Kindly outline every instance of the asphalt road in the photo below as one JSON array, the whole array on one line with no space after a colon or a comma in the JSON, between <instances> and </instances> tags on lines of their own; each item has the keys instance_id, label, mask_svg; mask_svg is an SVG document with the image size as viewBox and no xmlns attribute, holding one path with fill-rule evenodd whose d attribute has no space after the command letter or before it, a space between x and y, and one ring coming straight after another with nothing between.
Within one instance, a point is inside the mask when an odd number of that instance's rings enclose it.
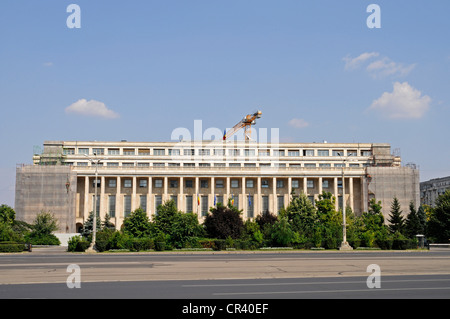
<instances>
[{"instance_id":1,"label":"asphalt road","mask_svg":"<svg viewBox=\"0 0 450 319\"><path fill-rule=\"evenodd\" d=\"M290 300L305 299L372 299L376 298L429 299L450 299L450 249L439 249L428 251L283 252L210 252L111 254L71 254L56 250L35 250L31 253L0 255L0 299L28 298L65 299L81 298L86 299L139 299L180 300L176 312L190 300L247 300L276 299ZM369 265L376 265L379 272L375 272Z\"/></svg>"}]
</instances>

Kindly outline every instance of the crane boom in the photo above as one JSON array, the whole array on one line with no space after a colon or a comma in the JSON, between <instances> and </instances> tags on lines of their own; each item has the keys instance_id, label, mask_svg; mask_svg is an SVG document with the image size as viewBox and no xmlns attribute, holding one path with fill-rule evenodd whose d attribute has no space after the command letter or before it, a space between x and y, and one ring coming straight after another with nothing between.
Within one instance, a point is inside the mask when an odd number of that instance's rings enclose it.
<instances>
[{"instance_id":1,"label":"crane boom","mask_svg":"<svg viewBox=\"0 0 450 319\"><path fill-rule=\"evenodd\" d=\"M250 140L251 138L251 126L256 124L255 120L260 118L262 114L261 110L254 113L246 115L245 117L232 128L229 130L224 132L223 140L225 140L229 138L242 128L244 128L244 132L245 140Z\"/></svg>"}]
</instances>

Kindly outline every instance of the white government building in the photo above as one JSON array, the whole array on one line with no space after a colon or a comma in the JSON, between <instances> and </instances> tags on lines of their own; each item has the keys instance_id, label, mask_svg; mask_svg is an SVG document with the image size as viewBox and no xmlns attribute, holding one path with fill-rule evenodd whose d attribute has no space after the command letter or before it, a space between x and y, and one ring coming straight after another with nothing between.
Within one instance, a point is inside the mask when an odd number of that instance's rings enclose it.
<instances>
[{"instance_id":1,"label":"white government building","mask_svg":"<svg viewBox=\"0 0 450 319\"><path fill-rule=\"evenodd\" d=\"M371 143L260 143L248 141L202 141L181 142L149 142L45 141L43 152L33 155L33 165L22 165L17 167L15 212L25 220L29 220L41 210L52 211L60 221L62 232L74 232L80 228L94 208L95 201L102 220L107 212L118 229L124 218L140 206L150 217L157 212L157 206L168 200L174 200L180 211L197 213L200 221L205 217L210 208L219 202L227 203L230 198L234 205L241 210L244 219L253 218L265 211L275 213L289 204L292 191L296 194L305 193L313 203L323 191L331 192L336 198L336 209L349 207L357 214L367 211L369 199L374 198L382 201L384 215L388 214L392 197L397 196L405 209L412 199L419 206L419 171L410 167L402 167L400 157L392 155L389 144ZM93 200L97 187L97 201ZM101 161L95 166L95 160Z\"/></svg>"}]
</instances>

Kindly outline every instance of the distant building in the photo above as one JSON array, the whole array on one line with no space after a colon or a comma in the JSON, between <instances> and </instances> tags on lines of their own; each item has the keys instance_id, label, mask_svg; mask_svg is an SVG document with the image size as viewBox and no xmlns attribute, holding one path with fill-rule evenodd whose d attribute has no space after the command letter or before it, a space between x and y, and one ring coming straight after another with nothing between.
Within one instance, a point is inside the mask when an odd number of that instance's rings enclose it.
<instances>
[{"instance_id":1,"label":"distant building","mask_svg":"<svg viewBox=\"0 0 450 319\"><path fill-rule=\"evenodd\" d=\"M445 191L450 189L450 176L445 177L433 179L420 183L420 196L421 204L429 205L430 206L435 207L435 202L439 195L445 193Z\"/></svg>"},{"instance_id":2,"label":"distant building","mask_svg":"<svg viewBox=\"0 0 450 319\"><path fill-rule=\"evenodd\" d=\"M336 209L351 208L358 216L368 209L368 203L372 197L382 202L384 216L388 216L392 200L395 195L406 209L411 201L419 205L419 171L412 167L402 167L400 157L393 155L389 144L353 143L259 143L247 141L114 142L46 141L42 152L33 156L33 165L17 167L15 210L19 219L29 221L41 210L54 212L64 222L60 232L79 230L94 209L95 185L98 192L96 204L101 220L108 213L116 227L120 228L125 217L140 206L151 217L159 205L168 200L174 200L180 211L197 213L200 221L208 214L209 208L220 202L226 204L230 198L235 206L241 210L244 219L253 218L265 211L275 213L289 204L292 191L296 194L305 193L313 203L323 191L331 192L336 198ZM95 180L96 167L89 159L103 159L98 167L98 179Z\"/></svg>"}]
</instances>

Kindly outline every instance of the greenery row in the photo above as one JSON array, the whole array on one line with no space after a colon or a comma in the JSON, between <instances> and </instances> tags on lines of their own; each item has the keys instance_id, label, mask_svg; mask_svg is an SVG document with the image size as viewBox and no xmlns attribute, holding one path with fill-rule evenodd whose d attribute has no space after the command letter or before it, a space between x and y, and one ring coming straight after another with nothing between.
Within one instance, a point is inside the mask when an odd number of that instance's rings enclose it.
<instances>
[{"instance_id":1,"label":"greenery row","mask_svg":"<svg viewBox=\"0 0 450 319\"><path fill-rule=\"evenodd\" d=\"M97 231L95 248L99 251L127 250L131 251L185 249L218 250L233 249L246 250L261 249L273 247L289 247L297 249L338 249L342 241L342 212L335 211L335 199L331 193L323 192L314 206L304 194L292 195L290 203L286 209L282 209L278 216L266 212L253 220L243 221L240 211L229 202L226 207L220 204L211 208L203 223L199 224L197 215L178 211L173 201L168 201L158 207L158 212L151 221L142 209L137 209L125 218L121 231L115 230L108 216L102 224L97 218ZM450 237L448 233L449 223L445 218L450 215L450 191L438 198L436 209L421 206L417 211L411 202L407 218L404 218L398 199L393 197L388 223L385 222L381 209L381 202L371 199L368 212L356 217L350 209L346 209L347 240L353 248L376 249L410 249L418 247L417 234L426 234L431 241L447 242ZM81 235L71 239L68 251L83 251L90 245L93 216L92 212Z\"/></svg>"},{"instance_id":2,"label":"greenery row","mask_svg":"<svg viewBox=\"0 0 450 319\"><path fill-rule=\"evenodd\" d=\"M150 221L148 215L141 209L137 209L125 218L121 230L116 230L108 215L102 223L98 217L95 247L98 251L128 250L133 251L183 249L203 250L248 249L261 249L273 247L286 247L298 249L338 249L341 243L343 225L342 212L335 210L335 198L330 192L323 192L314 206L305 194L296 195L292 193L288 207L281 209L278 215L266 212L252 220L243 221L241 212L229 202L227 206L220 204L212 208L201 225L196 214L178 211L173 201L168 201L158 207L158 212ZM408 249L417 247L417 234L424 234L430 242L448 243L450 238L450 190L438 197L435 207L421 206L416 210L412 202L409 207L409 212L405 218L397 198L393 198L387 223L381 211L381 202L371 199L368 211L357 217L350 209L346 208L347 241L354 248L363 247L367 249ZM26 249L25 243L36 245L60 245L59 240L52 233L59 229L58 222L50 212L40 212L32 225L15 219L15 211L7 205L0 205L0 251L14 252ZM91 213L80 235L70 238L68 251L85 251L91 243L93 223L93 214Z\"/></svg>"}]
</instances>

